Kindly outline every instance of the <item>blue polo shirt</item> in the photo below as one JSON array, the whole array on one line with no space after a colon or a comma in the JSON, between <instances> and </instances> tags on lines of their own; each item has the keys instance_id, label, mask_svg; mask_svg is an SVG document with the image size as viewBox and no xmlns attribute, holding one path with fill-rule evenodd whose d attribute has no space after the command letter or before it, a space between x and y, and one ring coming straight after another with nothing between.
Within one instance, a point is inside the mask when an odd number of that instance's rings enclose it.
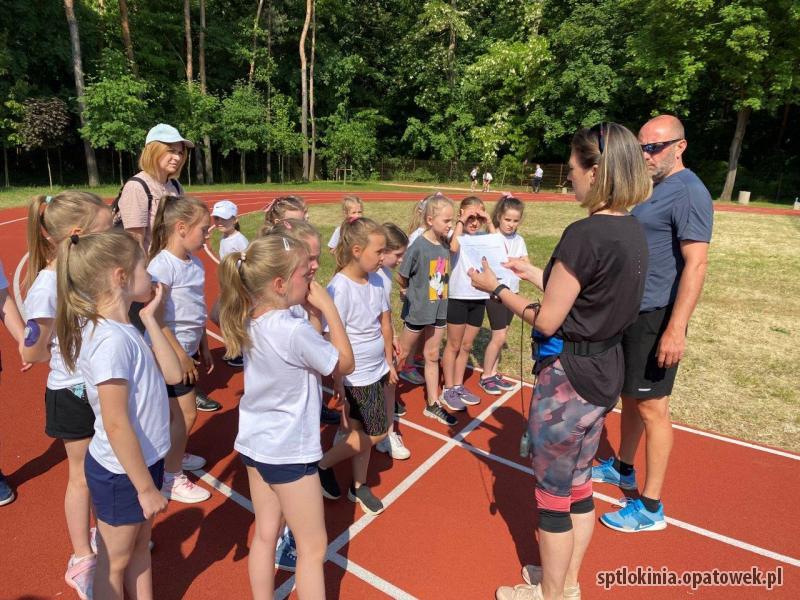
<instances>
[{"instance_id":1,"label":"blue polo shirt","mask_svg":"<svg viewBox=\"0 0 800 600\"><path fill-rule=\"evenodd\" d=\"M648 269L640 311L645 312L665 307L674 303L684 262L680 247L682 241L710 242L713 223L713 203L709 192L700 179L690 169L684 169L664 179L655 187L649 199L633 208L631 212L639 221L643 227L647 241L649 254Z\"/></svg>"}]
</instances>

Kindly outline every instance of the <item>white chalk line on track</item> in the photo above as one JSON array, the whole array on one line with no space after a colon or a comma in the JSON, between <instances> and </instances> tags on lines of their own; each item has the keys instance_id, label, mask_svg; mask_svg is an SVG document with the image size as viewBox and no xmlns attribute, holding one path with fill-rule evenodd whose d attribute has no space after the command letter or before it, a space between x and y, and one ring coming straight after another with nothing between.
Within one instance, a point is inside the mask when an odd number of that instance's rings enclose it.
<instances>
[{"instance_id":1,"label":"white chalk line on track","mask_svg":"<svg viewBox=\"0 0 800 600\"><path fill-rule=\"evenodd\" d=\"M428 467L394 497L398 497L454 447L458 446L474 453L532 475L531 469L463 442L463 437L481 424L483 413L475 419L457 437L451 438L407 420L401 420L405 425L448 442L440 450L446 451L432 463L427 464L437 453L433 455L417 469ZM346 544L376 517L370 515L365 515L329 545L329 558L339 566L348 565L353 568L342 567L371 585L375 581L375 587L385 592L385 586L395 587L389 583L338 554L338 550ZM800 559L774 552L667 516L667 522L683 529L762 556L800 568ZM689 433L799 461L800 456L774 449L679 425L673 424L673 428ZM226 496L232 499L252 512L252 505L248 499L207 473L201 472L203 480ZM21 310L23 305L19 283L22 269L28 257L27 252L20 260L14 274L14 296ZM293 576L276 591L276 598L286 598L293 588ZM620 506L619 501L596 491L594 496L610 504ZM387 496L386 506L394 500L393 493L406 483L417 471L415 471ZM210 330L206 330L210 336L224 344L223 338ZM219 262L208 248L203 248L214 262ZM499 404L499 400L488 409L487 418ZM0 226L25 220L25 217L2 223ZM530 383L522 382L523 387L532 388ZM397 589L406 599L412 597ZM520 388L508 392L508 398ZM240 216L251 214L259 211L251 211ZM292 582L287 591L282 589ZM333 554L337 556L337 560L332 559ZM477 371L482 370L467 365ZM260 204L260 200L251 204ZM280 595L281 589L286 594ZM356 527L363 522L362 526Z\"/></svg>"}]
</instances>

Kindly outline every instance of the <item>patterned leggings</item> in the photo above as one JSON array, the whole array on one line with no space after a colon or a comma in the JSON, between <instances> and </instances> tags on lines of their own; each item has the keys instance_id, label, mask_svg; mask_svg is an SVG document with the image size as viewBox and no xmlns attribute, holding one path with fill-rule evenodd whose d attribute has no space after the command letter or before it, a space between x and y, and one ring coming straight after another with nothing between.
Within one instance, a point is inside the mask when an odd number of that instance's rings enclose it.
<instances>
[{"instance_id":1,"label":"patterned leggings","mask_svg":"<svg viewBox=\"0 0 800 600\"><path fill-rule=\"evenodd\" d=\"M539 509L569 513L571 503L590 497L592 493L591 478L591 464L597 450L605 418L610 409L593 405L582 398L575 390L569 381L559 360L541 371L532 399L529 421L529 427L533 448L533 469L537 480L536 498Z\"/></svg>"}]
</instances>

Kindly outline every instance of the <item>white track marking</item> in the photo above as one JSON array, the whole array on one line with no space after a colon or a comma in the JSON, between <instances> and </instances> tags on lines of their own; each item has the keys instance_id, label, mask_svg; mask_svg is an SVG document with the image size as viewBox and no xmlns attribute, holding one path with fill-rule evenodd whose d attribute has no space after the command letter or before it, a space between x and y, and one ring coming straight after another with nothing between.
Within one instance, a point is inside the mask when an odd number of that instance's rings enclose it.
<instances>
[{"instance_id":1,"label":"white track marking","mask_svg":"<svg viewBox=\"0 0 800 600\"><path fill-rule=\"evenodd\" d=\"M22 221L27 220L27 217L22 217L20 218L19 218L3 222L0 222L0 226L11 224Z\"/></svg>"},{"instance_id":2,"label":"white track marking","mask_svg":"<svg viewBox=\"0 0 800 600\"><path fill-rule=\"evenodd\" d=\"M393 599L400 600L416 600L416 598L365 568L353 562L348 558L336 553L327 555L329 560L344 570L358 577L369 584L373 587L383 592Z\"/></svg>"}]
</instances>

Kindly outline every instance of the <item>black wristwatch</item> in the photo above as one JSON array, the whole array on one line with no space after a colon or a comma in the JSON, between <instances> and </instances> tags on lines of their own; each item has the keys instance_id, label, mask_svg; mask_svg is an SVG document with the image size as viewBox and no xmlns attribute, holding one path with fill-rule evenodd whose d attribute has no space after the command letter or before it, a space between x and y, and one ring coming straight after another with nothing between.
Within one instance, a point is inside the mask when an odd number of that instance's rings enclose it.
<instances>
[{"instance_id":1,"label":"black wristwatch","mask_svg":"<svg viewBox=\"0 0 800 600\"><path fill-rule=\"evenodd\" d=\"M499 301L500 300L499 295L504 289L510 289L507 285L500 283L495 289L492 293L492 298L493 298Z\"/></svg>"}]
</instances>

